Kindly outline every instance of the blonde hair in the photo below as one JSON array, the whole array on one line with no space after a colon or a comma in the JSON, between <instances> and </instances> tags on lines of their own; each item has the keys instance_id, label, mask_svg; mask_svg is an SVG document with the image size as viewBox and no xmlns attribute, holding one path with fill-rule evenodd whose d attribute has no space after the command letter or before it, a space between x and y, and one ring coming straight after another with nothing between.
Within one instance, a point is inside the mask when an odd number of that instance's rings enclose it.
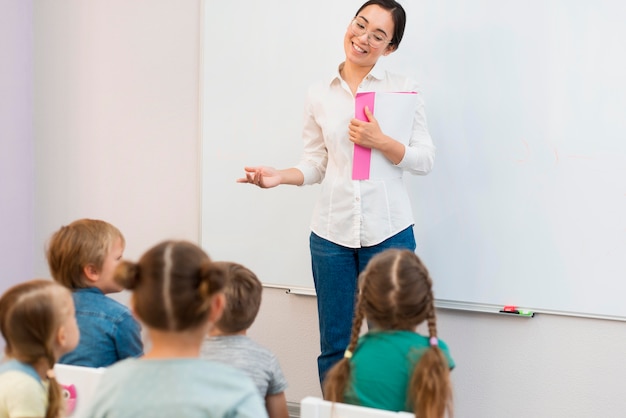
<instances>
[{"instance_id":1,"label":"blonde hair","mask_svg":"<svg viewBox=\"0 0 626 418\"><path fill-rule=\"evenodd\" d=\"M353 352L357 344L362 324L365 317L376 328L388 330L414 330L422 321L427 321L429 337L436 343L437 334L432 281L426 268L415 253L408 250L388 249L373 257L359 278L359 293L356 305L351 337L347 352ZM416 418L443 418L447 410L452 417L452 393L448 363L442 351L437 344L432 344L424 353L416 365L411 377L406 397L412 404ZM324 394L327 399L336 402L343 402L345 392L349 385L351 370L351 364L348 358L342 358L328 373L324 382Z\"/></svg>"},{"instance_id":2,"label":"blonde hair","mask_svg":"<svg viewBox=\"0 0 626 418\"><path fill-rule=\"evenodd\" d=\"M97 269L101 269L105 259L117 239L121 240L123 247L125 243L124 236L116 227L105 221L90 219L80 219L62 227L52 235L48 243L46 254L50 272L54 280L71 289L90 287L84 276L84 268L89 265L94 265Z\"/></svg>"},{"instance_id":3,"label":"blonde hair","mask_svg":"<svg viewBox=\"0 0 626 418\"><path fill-rule=\"evenodd\" d=\"M224 288L224 292L226 300L226 306L222 315L216 326L222 331L228 333L236 333L248 329L253 323L258 313L260 307L262 294L262 285L258 278L252 271L240 264L229 262L215 262L216 265L224 270L226 275L226 282Z\"/></svg>"},{"instance_id":4,"label":"blonde hair","mask_svg":"<svg viewBox=\"0 0 626 418\"><path fill-rule=\"evenodd\" d=\"M184 241L165 241L148 250L137 263L124 260L118 265L114 274L114 280L125 288L133 291L133 301L134 311L142 322L151 328L167 331L181 331L194 329L206 322L211 312L212 297L222 290L225 280L225 272L211 261L208 255L197 245Z\"/></svg>"},{"instance_id":5,"label":"blonde hair","mask_svg":"<svg viewBox=\"0 0 626 418\"><path fill-rule=\"evenodd\" d=\"M5 355L27 364L33 365L42 359L46 360L49 369L53 369L54 365L57 360L54 355L53 347L57 333L65 319L65 301L60 295L64 293L71 298L69 290L50 280L36 279L19 284L8 289L0 299L0 330L6 342ZM45 418L56 418L62 416L64 409L64 402L60 387L53 376L49 376L48 407Z\"/></svg>"}]
</instances>

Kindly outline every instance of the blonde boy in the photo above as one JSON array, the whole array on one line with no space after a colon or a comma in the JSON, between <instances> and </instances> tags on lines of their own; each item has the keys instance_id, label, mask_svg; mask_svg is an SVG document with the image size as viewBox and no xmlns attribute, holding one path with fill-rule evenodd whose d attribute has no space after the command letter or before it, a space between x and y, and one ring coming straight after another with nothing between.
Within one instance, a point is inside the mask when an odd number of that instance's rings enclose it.
<instances>
[{"instance_id":1,"label":"blonde boy","mask_svg":"<svg viewBox=\"0 0 626 418\"><path fill-rule=\"evenodd\" d=\"M122 233L114 226L102 220L80 219L62 227L50 237L46 253L50 271L55 280L71 290L76 308L76 315L81 337L77 348L59 359L59 363L91 367L106 367L124 358L141 356L143 352L140 326L126 306L106 296L106 294L122 291L121 287L113 281L113 273L123 254L125 243Z\"/></svg>"}]
</instances>

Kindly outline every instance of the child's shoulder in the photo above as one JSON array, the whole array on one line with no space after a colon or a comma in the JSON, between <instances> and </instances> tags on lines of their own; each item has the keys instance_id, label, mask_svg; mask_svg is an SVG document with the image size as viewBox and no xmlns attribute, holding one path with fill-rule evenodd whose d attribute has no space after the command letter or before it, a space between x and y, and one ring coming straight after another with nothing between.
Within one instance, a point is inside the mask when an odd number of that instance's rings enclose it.
<instances>
[{"instance_id":1,"label":"child's shoulder","mask_svg":"<svg viewBox=\"0 0 626 418\"><path fill-rule=\"evenodd\" d=\"M371 330L363 335L359 340L361 344L374 345L383 344L381 345L391 344L400 346L427 347L429 346L429 338L414 331L402 330Z\"/></svg>"},{"instance_id":2,"label":"child's shoulder","mask_svg":"<svg viewBox=\"0 0 626 418\"><path fill-rule=\"evenodd\" d=\"M127 306L112 298L106 295L99 289L95 287L87 287L73 290L72 294L76 307L77 312L84 311L101 311L113 316L121 316L130 315L130 310Z\"/></svg>"},{"instance_id":3,"label":"child's shoulder","mask_svg":"<svg viewBox=\"0 0 626 418\"><path fill-rule=\"evenodd\" d=\"M0 373L0 399L6 396L6 399L13 399L19 396L26 401L36 403L36 401L45 398L47 390L43 382L35 379L30 375L18 370L7 370Z\"/></svg>"},{"instance_id":4,"label":"child's shoulder","mask_svg":"<svg viewBox=\"0 0 626 418\"><path fill-rule=\"evenodd\" d=\"M118 362L107 368L106 372L107 378L119 378L131 376L135 379L149 382L166 378L169 379L183 378L188 379L199 378L202 380L211 378L215 376L219 376L224 379L231 378L236 380L246 375L239 370L229 365L219 362L205 360L198 358L139 359L134 358L128 358Z\"/></svg>"},{"instance_id":5,"label":"child's shoulder","mask_svg":"<svg viewBox=\"0 0 626 418\"><path fill-rule=\"evenodd\" d=\"M246 335L221 335L219 336L213 336L206 338L203 344L208 350L214 349L217 350L231 350L244 351L251 354L255 354L256 356L271 357L275 355L267 348Z\"/></svg>"}]
</instances>

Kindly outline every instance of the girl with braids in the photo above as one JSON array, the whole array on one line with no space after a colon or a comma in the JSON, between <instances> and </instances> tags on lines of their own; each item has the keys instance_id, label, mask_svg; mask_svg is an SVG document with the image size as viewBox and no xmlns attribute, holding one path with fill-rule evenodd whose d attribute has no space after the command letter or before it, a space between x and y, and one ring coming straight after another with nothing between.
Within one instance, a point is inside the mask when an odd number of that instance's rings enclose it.
<instances>
[{"instance_id":1,"label":"girl with braids","mask_svg":"<svg viewBox=\"0 0 626 418\"><path fill-rule=\"evenodd\" d=\"M432 281L426 268L414 252L408 250L388 249L373 257L360 277L358 294L350 342L343 358L329 372L324 383L325 399L387 410L414 412L417 418L443 418L447 412L452 416L452 394L449 371L455 366L446 344L437 335ZM417 326L426 320L429 336L423 336L415 332ZM359 339L359 335L364 318L371 329Z\"/></svg>"},{"instance_id":2,"label":"girl with braids","mask_svg":"<svg viewBox=\"0 0 626 418\"><path fill-rule=\"evenodd\" d=\"M0 364L0 418L31 417L59 418L63 416L64 402L60 387L56 381L53 371L54 364L64 354L74 349L79 342L79 332L76 320L73 300L69 290L50 280L39 279L25 282L8 289L0 299L0 330L6 342L5 348L6 360Z\"/></svg>"},{"instance_id":3,"label":"girl with braids","mask_svg":"<svg viewBox=\"0 0 626 418\"><path fill-rule=\"evenodd\" d=\"M266 409L256 387L248 376L236 369L223 364L200 359L199 354L202 341L223 312L225 300L223 292L225 273L220 265L212 262L206 253L196 245L185 241L165 241L148 250L137 263L122 261L115 270L114 280L132 293L130 304L135 315L146 329L149 347L142 359L128 358L109 367L102 377L89 417L133 417L195 417L220 418L224 417L267 418Z\"/></svg>"}]
</instances>

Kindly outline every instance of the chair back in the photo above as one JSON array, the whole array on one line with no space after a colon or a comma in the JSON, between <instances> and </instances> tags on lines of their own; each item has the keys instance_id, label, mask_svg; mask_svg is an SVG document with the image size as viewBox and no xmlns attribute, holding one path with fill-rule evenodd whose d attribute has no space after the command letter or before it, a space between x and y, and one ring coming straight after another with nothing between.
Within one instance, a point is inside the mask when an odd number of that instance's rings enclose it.
<instances>
[{"instance_id":1,"label":"chair back","mask_svg":"<svg viewBox=\"0 0 626 418\"><path fill-rule=\"evenodd\" d=\"M98 387L100 379L106 368L94 368L61 364L55 364L54 369L57 381L62 387L64 395L66 399L66 416L73 418L85 418Z\"/></svg>"},{"instance_id":2,"label":"chair back","mask_svg":"<svg viewBox=\"0 0 626 418\"><path fill-rule=\"evenodd\" d=\"M415 418L414 414L406 412L396 412L377 409L341 403L334 403L315 397L306 397L301 401L300 418Z\"/></svg>"}]
</instances>

